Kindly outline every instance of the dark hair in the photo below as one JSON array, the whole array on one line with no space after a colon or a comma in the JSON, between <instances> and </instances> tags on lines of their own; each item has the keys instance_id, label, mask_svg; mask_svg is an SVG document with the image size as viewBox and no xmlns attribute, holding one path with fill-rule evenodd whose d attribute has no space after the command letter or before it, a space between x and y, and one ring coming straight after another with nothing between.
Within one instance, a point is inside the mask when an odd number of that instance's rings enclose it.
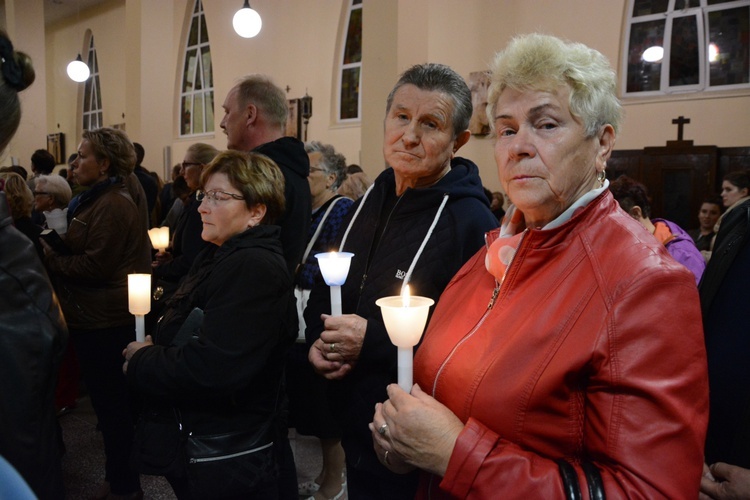
<instances>
[{"instance_id":1,"label":"dark hair","mask_svg":"<svg viewBox=\"0 0 750 500\"><path fill-rule=\"evenodd\" d=\"M352 164L348 165L346 170L347 174L352 174L360 172L363 172L362 168L359 165L355 164Z\"/></svg>"},{"instance_id":2,"label":"dark hair","mask_svg":"<svg viewBox=\"0 0 750 500\"><path fill-rule=\"evenodd\" d=\"M386 113L389 112L396 92L404 85L413 85L422 90L441 92L450 98L453 103L453 111L451 119L453 128L453 137L455 138L468 128L473 109L470 90L463 78L451 68L445 65L433 63L427 63L413 66L404 72L388 96L387 101Z\"/></svg>"},{"instance_id":3,"label":"dark hair","mask_svg":"<svg viewBox=\"0 0 750 500\"><path fill-rule=\"evenodd\" d=\"M26 181L28 177L28 174L25 168L17 165L9 166L0 168L0 172L10 172L15 173L21 176Z\"/></svg>"},{"instance_id":4,"label":"dark hair","mask_svg":"<svg viewBox=\"0 0 750 500\"><path fill-rule=\"evenodd\" d=\"M609 188L613 196L618 202L623 210L629 213L634 206L639 206L644 217L650 218L651 214L651 206L646 187L641 183L625 175L622 175L610 183Z\"/></svg>"},{"instance_id":5,"label":"dark hair","mask_svg":"<svg viewBox=\"0 0 750 500\"><path fill-rule=\"evenodd\" d=\"M743 170L737 170L729 173L724 176L723 181L729 182L740 190L744 189L748 189L748 194L750 194L750 175L747 171Z\"/></svg>"},{"instance_id":6,"label":"dark hair","mask_svg":"<svg viewBox=\"0 0 750 500\"><path fill-rule=\"evenodd\" d=\"M317 141L312 141L305 144L305 152L310 153L317 152L321 153L321 158L320 167L328 174L332 174L336 177L330 189L335 192L345 179L347 175L346 158L341 154L336 152L332 145L324 144Z\"/></svg>"},{"instance_id":7,"label":"dark hair","mask_svg":"<svg viewBox=\"0 0 750 500\"><path fill-rule=\"evenodd\" d=\"M0 72L2 76L0 80L0 114L3 118L0 122L0 151L4 150L17 130L21 117L21 111L18 93L32 84L35 78L35 74L30 57L25 53L15 51L12 44L5 31L0 30Z\"/></svg>"},{"instance_id":8,"label":"dark hair","mask_svg":"<svg viewBox=\"0 0 750 500\"><path fill-rule=\"evenodd\" d=\"M725 207L723 205L723 201L720 195L710 195L708 196L707 196L703 199L702 204L705 203L717 205L719 208L720 213L723 213Z\"/></svg>"},{"instance_id":9,"label":"dark hair","mask_svg":"<svg viewBox=\"0 0 750 500\"><path fill-rule=\"evenodd\" d=\"M239 151L230 150L219 153L205 168L201 174L200 183L203 187L213 174L222 173L226 175L231 185L242 192L247 207L251 208L258 203L266 206L266 213L260 224L273 224L284 211L285 207L285 196L284 192L285 182L282 172L275 162L266 156L258 153L248 153Z\"/></svg>"},{"instance_id":10,"label":"dark hair","mask_svg":"<svg viewBox=\"0 0 750 500\"><path fill-rule=\"evenodd\" d=\"M32 170L38 174L48 175L53 171L56 164L56 161L53 155L44 149L38 149L31 155Z\"/></svg>"},{"instance_id":11,"label":"dark hair","mask_svg":"<svg viewBox=\"0 0 750 500\"><path fill-rule=\"evenodd\" d=\"M143 160L145 155L145 151L142 145L134 141L133 145L135 150L136 158L136 166L140 166Z\"/></svg>"}]
</instances>

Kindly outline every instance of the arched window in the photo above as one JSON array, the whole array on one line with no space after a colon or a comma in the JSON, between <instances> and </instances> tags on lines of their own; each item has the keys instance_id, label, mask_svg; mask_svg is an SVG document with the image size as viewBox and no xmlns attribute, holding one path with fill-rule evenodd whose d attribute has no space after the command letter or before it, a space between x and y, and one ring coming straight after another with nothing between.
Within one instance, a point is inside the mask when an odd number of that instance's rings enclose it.
<instances>
[{"instance_id":1,"label":"arched window","mask_svg":"<svg viewBox=\"0 0 750 500\"><path fill-rule=\"evenodd\" d=\"M179 128L181 136L196 135L214 132L214 99L213 82L209 40L204 13L201 0L195 0L194 7L189 19L190 25L185 47L180 96L180 107Z\"/></svg>"},{"instance_id":2,"label":"arched window","mask_svg":"<svg viewBox=\"0 0 750 500\"><path fill-rule=\"evenodd\" d=\"M86 80L84 90L83 110L82 117L84 130L90 130L102 127L103 123L102 103L98 63L94 41L94 36L90 34L90 39L87 53L86 62L91 72L90 77Z\"/></svg>"},{"instance_id":3,"label":"arched window","mask_svg":"<svg viewBox=\"0 0 750 500\"><path fill-rule=\"evenodd\" d=\"M750 0L629 0L628 22L623 45L626 51L622 58L623 92L624 96L643 96L690 92L742 89L750 89Z\"/></svg>"},{"instance_id":4,"label":"arched window","mask_svg":"<svg viewBox=\"0 0 750 500\"><path fill-rule=\"evenodd\" d=\"M360 89L362 62L362 5L361 0L349 0L349 7L346 26L345 39L341 56L339 87L338 112L338 118L339 122L356 121L360 119L361 98Z\"/></svg>"}]
</instances>

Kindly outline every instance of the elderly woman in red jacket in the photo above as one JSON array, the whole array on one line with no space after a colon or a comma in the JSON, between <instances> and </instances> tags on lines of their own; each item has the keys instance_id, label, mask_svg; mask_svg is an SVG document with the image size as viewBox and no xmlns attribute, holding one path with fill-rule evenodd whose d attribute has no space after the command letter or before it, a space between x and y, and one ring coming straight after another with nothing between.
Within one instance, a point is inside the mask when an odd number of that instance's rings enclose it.
<instances>
[{"instance_id":1,"label":"elderly woman in red jacket","mask_svg":"<svg viewBox=\"0 0 750 500\"><path fill-rule=\"evenodd\" d=\"M423 470L420 496L434 498L582 498L581 490L596 498L694 498L700 481L708 410L706 362L698 298L692 274L671 258L662 245L621 209L608 191L605 171L622 113L615 94L615 76L604 56L590 48L539 34L516 38L494 61L488 111L495 135L494 149L500 180L512 203L501 229L488 234L487 245L457 273L443 293L415 359L415 385L409 394L390 384L388 401L377 407L370 427L379 460L394 471Z\"/></svg>"}]
</instances>

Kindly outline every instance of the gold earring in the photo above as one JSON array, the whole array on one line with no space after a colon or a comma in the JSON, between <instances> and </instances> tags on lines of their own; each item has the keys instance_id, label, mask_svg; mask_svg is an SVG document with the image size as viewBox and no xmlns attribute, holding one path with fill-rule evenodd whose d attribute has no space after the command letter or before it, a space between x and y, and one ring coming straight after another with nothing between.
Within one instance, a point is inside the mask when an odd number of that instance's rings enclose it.
<instances>
[{"instance_id":1,"label":"gold earring","mask_svg":"<svg viewBox=\"0 0 750 500\"><path fill-rule=\"evenodd\" d=\"M604 169L597 173L596 179L599 184L599 188L604 186L604 182L606 178L606 173Z\"/></svg>"}]
</instances>

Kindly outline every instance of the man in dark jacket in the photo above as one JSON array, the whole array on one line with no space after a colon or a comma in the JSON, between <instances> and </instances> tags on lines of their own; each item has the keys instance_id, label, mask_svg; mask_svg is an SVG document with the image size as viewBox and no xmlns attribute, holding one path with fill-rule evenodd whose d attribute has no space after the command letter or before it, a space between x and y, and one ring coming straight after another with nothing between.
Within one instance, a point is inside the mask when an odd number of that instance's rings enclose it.
<instances>
[{"instance_id":1,"label":"man in dark jacket","mask_svg":"<svg viewBox=\"0 0 750 500\"><path fill-rule=\"evenodd\" d=\"M743 318L750 298L750 200L735 207L724 217L715 241L713 252L699 287L708 359L710 398L710 414L705 453L706 463L724 462L750 469L750 366L748 362L750 355L750 328Z\"/></svg>"},{"instance_id":2,"label":"man in dark jacket","mask_svg":"<svg viewBox=\"0 0 750 500\"><path fill-rule=\"evenodd\" d=\"M52 499L64 497L58 440L58 428L54 407L54 396L59 365L67 342L68 333L60 308L45 271L30 241L13 227L5 196L0 185L0 333L0 378L3 397L0 403L0 454L18 470L39 498Z\"/></svg>"},{"instance_id":3,"label":"man in dark jacket","mask_svg":"<svg viewBox=\"0 0 750 500\"><path fill-rule=\"evenodd\" d=\"M285 178L285 212L276 223L281 227L281 238L285 259L292 275L303 256L311 215L311 196L307 179L309 172L309 159L302 142L297 139L284 136L288 111L287 102L283 90L277 87L268 77L261 75L251 75L243 78L228 93L222 107L225 114L220 125L227 136L227 148L242 151L253 151L266 155L278 164Z\"/></svg>"},{"instance_id":4,"label":"man in dark jacket","mask_svg":"<svg viewBox=\"0 0 750 500\"><path fill-rule=\"evenodd\" d=\"M346 456L349 495L353 498L405 499L414 497L418 474L397 475L385 468L375 454L368 426L376 404L387 399L386 386L396 381L397 353L386 331L380 310L375 301L381 297L399 295L403 284L409 283L412 295L427 296L436 301L455 273L483 245L485 232L497 227L498 222L491 211L475 164L454 154L470 139L468 125L472 110L470 91L462 78L447 66L435 64L413 66L404 73L388 97L385 122L384 153L389 168L378 176L372 188L352 208L341 233L340 250L354 253L348 278L342 288L342 317L320 317L331 313L329 290L321 280L313 288L305 314L310 361L319 373L332 380L330 404L344 424L342 441Z\"/></svg>"}]
</instances>

